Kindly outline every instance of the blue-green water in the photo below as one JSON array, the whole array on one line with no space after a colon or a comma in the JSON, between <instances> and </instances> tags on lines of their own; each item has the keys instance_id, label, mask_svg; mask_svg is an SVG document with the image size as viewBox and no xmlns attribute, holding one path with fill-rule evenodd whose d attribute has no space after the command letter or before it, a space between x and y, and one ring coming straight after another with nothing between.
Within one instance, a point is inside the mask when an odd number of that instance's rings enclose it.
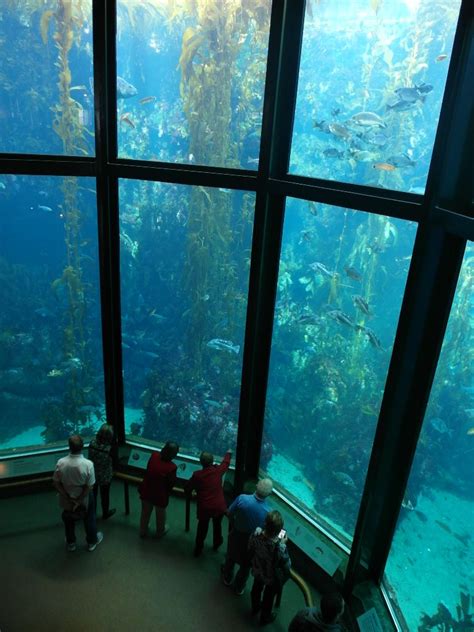
<instances>
[{"instance_id":1,"label":"blue-green water","mask_svg":"<svg viewBox=\"0 0 474 632\"><path fill-rule=\"evenodd\" d=\"M417 228L413 222L290 198L286 204L261 463L294 502L349 543L353 535ZM122 330L126 431L136 438L179 441L182 452L196 455L203 447L220 454L236 443L255 193L219 188L124 180L119 181ZM457 0L355 1L344 3L308 2L290 165L291 173L420 194L424 191L444 90L459 7ZM64 441L72 431L92 435L105 417L99 289L95 183L92 179L0 175L1 240L0 263L0 448L8 449ZM270 2L159 2L131 0L119 4L117 39L118 98L118 145L120 157L253 170L258 168L269 23ZM411 630L417 629L423 612L433 615L442 600L454 615L460 594L472 592L472 455L474 450L472 364L466 350L472 347L472 248L467 251L420 442L387 569L387 579ZM0 11L1 82L0 103L1 151L94 156L91 2L67 2L25 3ZM411 577L427 579L414 586Z\"/></svg>"}]
</instances>

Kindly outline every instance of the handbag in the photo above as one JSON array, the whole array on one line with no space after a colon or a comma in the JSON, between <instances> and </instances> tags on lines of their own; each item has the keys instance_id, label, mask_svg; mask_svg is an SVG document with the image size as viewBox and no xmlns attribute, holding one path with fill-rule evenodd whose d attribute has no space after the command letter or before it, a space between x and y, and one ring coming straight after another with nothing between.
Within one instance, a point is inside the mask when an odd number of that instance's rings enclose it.
<instances>
[{"instance_id":1,"label":"handbag","mask_svg":"<svg viewBox=\"0 0 474 632\"><path fill-rule=\"evenodd\" d=\"M287 569L281 565L282 558L280 554L280 548L279 543L277 543L274 550L273 561L273 565L274 579L280 588L284 585L289 578L290 575Z\"/></svg>"}]
</instances>

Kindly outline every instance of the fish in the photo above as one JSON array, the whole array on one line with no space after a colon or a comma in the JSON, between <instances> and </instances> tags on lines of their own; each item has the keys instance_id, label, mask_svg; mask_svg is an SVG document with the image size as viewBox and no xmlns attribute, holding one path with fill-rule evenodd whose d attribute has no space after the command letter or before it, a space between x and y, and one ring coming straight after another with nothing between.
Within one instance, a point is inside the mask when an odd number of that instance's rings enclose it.
<instances>
[{"instance_id":1,"label":"fish","mask_svg":"<svg viewBox=\"0 0 474 632\"><path fill-rule=\"evenodd\" d=\"M440 54L435 58L435 62L439 63L447 59L448 55L446 54Z\"/></svg>"},{"instance_id":2,"label":"fish","mask_svg":"<svg viewBox=\"0 0 474 632\"><path fill-rule=\"evenodd\" d=\"M402 87L394 90L400 100L404 101L407 103L414 103L419 100L423 102L425 98L425 95L419 92L416 87Z\"/></svg>"},{"instance_id":3,"label":"fish","mask_svg":"<svg viewBox=\"0 0 474 632\"><path fill-rule=\"evenodd\" d=\"M447 434L451 437L453 433L453 430L449 428L444 420L438 417L432 417L428 422L433 429L437 432L441 434Z\"/></svg>"},{"instance_id":4,"label":"fish","mask_svg":"<svg viewBox=\"0 0 474 632\"><path fill-rule=\"evenodd\" d=\"M154 96L149 96L139 99L138 103L142 105L150 103L152 103L157 100L155 99L158 97Z\"/></svg>"},{"instance_id":5,"label":"fish","mask_svg":"<svg viewBox=\"0 0 474 632\"><path fill-rule=\"evenodd\" d=\"M337 149L333 147L329 147L323 151L323 155L327 157L342 159L344 156L344 152Z\"/></svg>"},{"instance_id":6,"label":"fish","mask_svg":"<svg viewBox=\"0 0 474 632\"><path fill-rule=\"evenodd\" d=\"M313 236L313 235L312 231L308 230L304 230L300 232L300 238L299 243L300 245L303 241L305 242L309 242L312 240Z\"/></svg>"},{"instance_id":7,"label":"fish","mask_svg":"<svg viewBox=\"0 0 474 632\"><path fill-rule=\"evenodd\" d=\"M318 210L316 202L310 201L308 203L309 212L314 216L318 216Z\"/></svg>"},{"instance_id":8,"label":"fish","mask_svg":"<svg viewBox=\"0 0 474 632\"><path fill-rule=\"evenodd\" d=\"M59 377L64 375L63 371L62 371L58 369L53 369L47 373L47 377Z\"/></svg>"},{"instance_id":9,"label":"fish","mask_svg":"<svg viewBox=\"0 0 474 632\"><path fill-rule=\"evenodd\" d=\"M316 325L320 323L320 317L317 316L308 312L302 312L296 319L295 323L302 325Z\"/></svg>"},{"instance_id":10,"label":"fish","mask_svg":"<svg viewBox=\"0 0 474 632\"><path fill-rule=\"evenodd\" d=\"M468 429L466 434L472 436L474 435L474 427L472 427Z\"/></svg>"},{"instance_id":11,"label":"fish","mask_svg":"<svg viewBox=\"0 0 474 632\"><path fill-rule=\"evenodd\" d=\"M334 471L334 476L339 482L348 487L352 489L356 488L354 481L351 477L351 476L344 472L336 471L335 473Z\"/></svg>"},{"instance_id":12,"label":"fish","mask_svg":"<svg viewBox=\"0 0 474 632\"><path fill-rule=\"evenodd\" d=\"M369 341L369 342L374 348L378 349L382 349L382 346L380 341L373 331L369 328L365 327L360 327L359 325L359 329L363 331L367 337Z\"/></svg>"},{"instance_id":13,"label":"fish","mask_svg":"<svg viewBox=\"0 0 474 632\"><path fill-rule=\"evenodd\" d=\"M393 165L394 167L398 168L409 167L407 166L413 167L416 165L416 161L412 160L407 154L401 154L393 156L386 159L387 164Z\"/></svg>"},{"instance_id":14,"label":"fish","mask_svg":"<svg viewBox=\"0 0 474 632\"><path fill-rule=\"evenodd\" d=\"M355 306L367 316L371 316L372 314L371 313L367 302L362 296L358 295L352 295L352 299Z\"/></svg>"},{"instance_id":15,"label":"fish","mask_svg":"<svg viewBox=\"0 0 474 632\"><path fill-rule=\"evenodd\" d=\"M423 94L427 94L433 90L433 86L430 84L426 84L425 82L421 82L423 83L416 85L415 83L415 87L419 93Z\"/></svg>"},{"instance_id":16,"label":"fish","mask_svg":"<svg viewBox=\"0 0 474 632\"><path fill-rule=\"evenodd\" d=\"M319 273L330 278L333 278L336 274L337 273L331 271L323 264L319 262L315 262L309 265L310 269L317 273Z\"/></svg>"},{"instance_id":17,"label":"fish","mask_svg":"<svg viewBox=\"0 0 474 632\"><path fill-rule=\"evenodd\" d=\"M131 84L121 77L117 75L117 89L116 87L117 95L117 99L126 99L137 95L138 91L135 86ZM89 84L92 96L94 93L94 84L93 77L89 77Z\"/></svg>"},{"instance_id":18,"label":"fish","mask_svg":"<svg viewBox=\"0 0 474 632\"><path fill-rule=\"evenodd\" d=\"M240 345L235 345L232 341L216 338L209 341L206 346L216 350L223 350L238 354L240 350Z\"/></svg>"},{"instance_id":19,"label":"fish","mask_svg":"<svg viewBox=\"0 0 474 632\"><path fill-rule=\"evenodd\" d=\"M372 112L361 112L356 114L351 117L350 121L360 126L368 126L372 127L375 126L385 128L388 126L386 124L380 116Z\"/></svg>"},{"instance_id":20,"label":"fish","mask_svg":"<svg viewBox=\"0 0 474 632\"><path fill-rule=\"evenodd\" d=\"M117 75L117 99L126 99L135 96L138 92L135 86L134 86L121 77Z\"/></svg>"},{"instance_id":21,"label":"fish","mask_svg":"<svg viewBox=\"0 0 474 632\"><path fill-rule=\"evenodd\" d=\"M329 124L324 120L319 121L315 120L313 123L313 128L318 129L325 133L330 133Z\"/></svg>"},{"instance_id":22,"label":"fish","mask_svg":"<svg viewBox=\"0 0 474 632\"><path fill-rule=\"evenodd\" d=\"M412 109L412 108L414 104L410 102L405 101L401 99L393 99L385 105L387 110L403 111Z\"/></svg>"},{"instance_id":23,"label":"fish","mask_svg":"<svg viewBox=\"0 0 474 632\"><path fill-rule=\"evenodd\" d=\"M329 132L336 136L340 138L346 139L350 139L351 135L349 131L345 126L341 125L338 123L329 123L328 126Z\"/></svg>"},{"instance_id":24,"label":"fish","mask_svg":"<svg viewBox=\"0 0 474 632\"><path fill-rule=\"evenodd\" d=\"M395 166L386 162L378 162L373 165L373 168L378 170L387 171L393 171L397 168Z\"/></svg>"},{"instance_id":25,"label":"fish","mask_svg":"<svg viewBox=\"0 0 474 632\"><path fill-rule=\"evenodd\" d=\"M332 310L327 313L328 316L337 322L354 328L354 324L350 317L345 313L341 310L337 309L336 310Z\"/></svg>"},{"instance_id":26,"label":"fish","mask_svg":"<svg viewBox=\"0 0 474 632\"><path fill-rule=\"evenodd\" d=\"M131 119L128 117L130 117L130 113L125 113L120 116L120 122L124 123L131 127L131 128L135 129L135 125Z\"/></svg>"},{"instance_id":27,"label":"fish","mask_svg":"<svg viewBox=\"0 0 474 632\"><path fill-rule=\"evenodd\" d=\"M37 208L37 210L44 212L49 212L47 213L53 212L53 209L51 207L43 205L38 205ZM33 207L31 207L31 210L33 210Z\"/></svg>"},{"instance_id":28,"label":"fish","mask_svg":"<svg viewBox=\"0 0 474 632\"><path fill-rule=\"evenodd\" d=\"M345 271L347 276L352 279L356 281L361 281L362 277L362 276L359 271L355 268L351 266L345 265L344 267L344 271Z\"/></svg>"}]
</instances>

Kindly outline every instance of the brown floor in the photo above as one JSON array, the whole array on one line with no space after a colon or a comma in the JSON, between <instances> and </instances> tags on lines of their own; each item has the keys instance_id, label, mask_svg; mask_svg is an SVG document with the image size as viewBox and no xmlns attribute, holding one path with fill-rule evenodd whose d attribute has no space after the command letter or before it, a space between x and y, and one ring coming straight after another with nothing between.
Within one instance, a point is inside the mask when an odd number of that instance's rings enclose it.
<instances>
[{"instance_id":1,"label":"brown floor","mask_svg":"<svg viewBox=\"0 0 474 632\"><path fill-rule=\"evenodd\" d=\"M292 581L286 583L278 620L262 629L250 614L249 584L243 596L239 597L220 583L219 570L224 554L212 552L210 535L203 556L196 561L192 555L195 530L194 507L190 534L184 532L184 500L171 498L168 516L171 531L161 540L138 538L139 502L136 489L131 488L131 514L126 516L123 509L122 484L114 482L112 488L112 505L118 509L116 515L98 528L104 531L104 540L93 553L87 551L83 538L82 525L78 525L78 547L74 553L67 552L64 543L64 532L55 493L51 492L0 500L0 632L75 632L168 631L173 632L230 630L234 632L257 629L279 632L286 630L295 611L304 606L302 594Z\"/></svg>"}]
</instances>

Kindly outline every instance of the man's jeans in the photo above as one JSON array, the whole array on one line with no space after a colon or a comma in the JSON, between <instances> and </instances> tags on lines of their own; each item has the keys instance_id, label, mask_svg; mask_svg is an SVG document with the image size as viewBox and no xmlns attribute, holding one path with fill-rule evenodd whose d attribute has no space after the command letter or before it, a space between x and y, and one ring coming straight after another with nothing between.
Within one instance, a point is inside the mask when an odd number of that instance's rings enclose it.
<instances>
[{"instance_id":1,"label":"man's jeans","mask_svg":"<svg viewBox=\"0 0 474 632\"><path fill-rule=\"evenodd\" d=\"M95 544L97 540L96 516L93 492L89 493L87 513L84 521L84 525L86 533L86 539L88 544ZM62 518L65 528L66 540L68 544L76 543L75 528L76 521L66 518L63 511Z\"/></svg>"}]
</instances>

